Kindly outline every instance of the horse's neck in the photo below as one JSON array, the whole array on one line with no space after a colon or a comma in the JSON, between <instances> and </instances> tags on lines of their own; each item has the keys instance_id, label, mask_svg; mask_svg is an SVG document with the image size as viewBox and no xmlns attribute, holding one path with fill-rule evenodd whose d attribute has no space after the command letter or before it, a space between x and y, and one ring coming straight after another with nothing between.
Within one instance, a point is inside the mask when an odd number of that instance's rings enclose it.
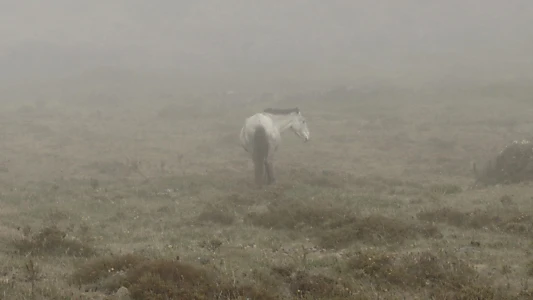
<instances>
[{"instance_id":1,"label":"horse's neck","mask_svg":"<svg viewBox=\"0 0 533 300\"><path fill-rule=\"evenodd\" d=\"M294 120L294 117L289 115L281 115L283 116L277 115L271 115L271 117L273 121L274 126L278 129L280 133L284 131L289 128L292 124Z\"/></svg>"}]
</instances>

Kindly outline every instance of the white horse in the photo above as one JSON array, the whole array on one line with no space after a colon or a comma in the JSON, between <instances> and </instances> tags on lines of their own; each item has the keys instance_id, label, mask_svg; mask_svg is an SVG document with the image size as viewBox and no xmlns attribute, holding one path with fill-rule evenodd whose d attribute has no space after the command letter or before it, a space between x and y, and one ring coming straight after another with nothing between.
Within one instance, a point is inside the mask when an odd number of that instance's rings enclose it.
<instances>
[{"instance_id":1,"label":"white horse","mask_svg":"<svg viewBox=\"0 0 533 300\"><path fill-rule=\"evenodd\" d=\"M249 153L254 163L255 181L258 185L264 184L265 170L266 174L267 184L271 184L275 182L273 167L273 156L277 149L281 141L281 133L290 128L295 134L304 139L305 143L309 140L310 134L306 121L298 108L286 109L276 109L268 108L261 113L257 113L247 118L241 132L240 137L241 143L245 151Z\"/></svg>"}]
</instances>

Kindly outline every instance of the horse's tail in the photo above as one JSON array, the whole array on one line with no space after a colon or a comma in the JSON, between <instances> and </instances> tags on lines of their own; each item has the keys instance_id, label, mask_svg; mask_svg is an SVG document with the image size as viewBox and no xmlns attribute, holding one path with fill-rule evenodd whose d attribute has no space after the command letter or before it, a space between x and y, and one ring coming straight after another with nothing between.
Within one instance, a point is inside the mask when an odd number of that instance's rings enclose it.
<instances>
[{"instance_id":1,"label":"horse's tail","mask_svg":"<svg viewBox=\"0 0 533 300\"><path fill-rule=\"evenodd\" d=\"M264 176L265 170L265 162L267 157L269 153L269 142L265 128L262 126L257 126L254 133L253 152L253 158L255 173L255 179L256 183L261 184L263 183Z\"/></svg>"}]
</instances>

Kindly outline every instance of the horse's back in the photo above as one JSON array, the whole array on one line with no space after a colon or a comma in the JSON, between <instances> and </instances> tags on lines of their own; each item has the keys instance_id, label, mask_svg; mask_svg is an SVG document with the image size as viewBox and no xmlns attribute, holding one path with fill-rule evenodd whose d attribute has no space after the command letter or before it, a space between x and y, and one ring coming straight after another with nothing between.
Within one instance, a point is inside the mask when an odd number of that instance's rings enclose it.
<instances>
[{"instance_id":1,"label":"horse's back","mask_svg":"<svg viewBox=\"0 0 533 300\"><path fill-rule=\"evenodd\" d=\"M249 134L253 134L255 132L255 128L260 127L258 126L263 127L267 135L272 135L277 130L273 123L272 119L261 113L258 113L254 115L247 118L243 129Z\"/></svg>"}]
</instances>

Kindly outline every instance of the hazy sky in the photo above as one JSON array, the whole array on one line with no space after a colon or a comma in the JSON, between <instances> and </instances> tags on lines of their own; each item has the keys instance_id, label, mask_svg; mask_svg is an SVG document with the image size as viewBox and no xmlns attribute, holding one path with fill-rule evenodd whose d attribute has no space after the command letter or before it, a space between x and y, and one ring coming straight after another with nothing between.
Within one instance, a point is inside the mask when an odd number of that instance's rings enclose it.
<instances>
[{"instance_id":1,"label":"hazy sky","mask_svg":"<svg viewBox=\"0 0 533 300\"><path fill-rule=\"evenodd\" d=\"M154 0L0 0L2 7L0 13L0 79L16 78L20 76L70 73L105 66L137 68L158 68L188 70L192 72L247 71L264 68L307 69L317 71L319 66L329 70L348 70L366 65L386 68L411 64L439 64L449 68L466 63L481 65L491 62L497 64L533 67L531 58L533 51L533 0L392 0L386 1L330 0L290 0L210 0L198 1Z\"/></svg>"}]
</instances>

